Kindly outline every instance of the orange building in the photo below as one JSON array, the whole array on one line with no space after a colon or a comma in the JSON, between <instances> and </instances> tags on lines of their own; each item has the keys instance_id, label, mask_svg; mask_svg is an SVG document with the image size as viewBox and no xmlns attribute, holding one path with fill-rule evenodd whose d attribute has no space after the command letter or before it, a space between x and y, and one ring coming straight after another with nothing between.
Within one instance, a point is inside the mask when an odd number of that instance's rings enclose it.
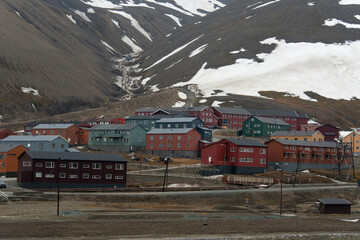
<instances>
[{"instance_id":1,"label":"orange building","mask_svg":"<svg viewBox=\"0 0 360 240\"><path fill-rule=\"evenodd\" d=\"M80 127L79 129L79 133L78 138L79 138L78 143L80 145L88 145L89 143L89 128L84 128Z\"/></svg>"},{"instance_id":2,"label":"orange building","mask_svg":"<svg viewBox=\"0 0 360 240\"><path fill-rule=\"evenodd\" d=\"M18 166L18 158L23 152L28 150L28 149L21 145L13 146L15 145L9 144L0 144L0 175L8 177L15 177L17 176Z\"/></svg>"},{"instance_id":3,"label":"orange building","mask_svg":"<svg viewBox=\"0 0 360 240\"><path fill-rule=\"evenodd\" d=\"M360 132L358 131L359 129L354 130L356 131L351 132L347 135L344 137L343 141L347 143L351 143L351 146L354 153L359 154L360 152Z\"/></svg>"},{"instance_id":4,"label":"orange building","mask_svg":"<svg viewBox=\"0 0 360 240\"><path fill-rule=\"evenodd\" d=\"M40 124L36 126L32 129L32 135L59 135L66 139L68 141L69 145L76 145L78 144L79 134L79 127L74 124L70 123L57 123L55 124Z\"/></svg>"},{"instance_id":5,"label":"orange building","mask_svg":"<svg viewBox=\"0 0 360 240\"><path fill-rule=\"evenodd\" d=\"M278 132L274 132L271 136L271 139L276 139L291 140L304 141L323 142L324 140L324 136L321 132L317 131L276 131Z\"/></svg>"}]
</instances>

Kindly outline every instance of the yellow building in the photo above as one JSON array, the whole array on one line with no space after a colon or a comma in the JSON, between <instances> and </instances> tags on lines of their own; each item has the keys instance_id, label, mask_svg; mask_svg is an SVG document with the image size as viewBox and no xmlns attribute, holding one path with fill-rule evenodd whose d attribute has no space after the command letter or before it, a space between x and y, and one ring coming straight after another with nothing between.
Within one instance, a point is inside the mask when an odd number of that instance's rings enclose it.
<instances>
[{"instance_id":1,"label":"yellow building","mask_svg":"<svg viewBox=\"0 0 360 240\"><path fill-rule=\"evenodd\" d=\"M271 139L276 139L293 140L304 141L323 142L324 140L324 136L321 132L317 131L276 131L278 132L274 132L271 136Z\"/></svg>"},{"instance_id":2,"label":"yellow building","mask_svg":"<svg viewBox=\"0 0 360 240\"><path fill-rule=\"evenodd\" d=\"M351 132L347 135L344 137L343 141L348 143L352 143L352 149L354 153L360 153L360 132L356 131L352 131L354 132Z\"/></svg>"}]
</instances>

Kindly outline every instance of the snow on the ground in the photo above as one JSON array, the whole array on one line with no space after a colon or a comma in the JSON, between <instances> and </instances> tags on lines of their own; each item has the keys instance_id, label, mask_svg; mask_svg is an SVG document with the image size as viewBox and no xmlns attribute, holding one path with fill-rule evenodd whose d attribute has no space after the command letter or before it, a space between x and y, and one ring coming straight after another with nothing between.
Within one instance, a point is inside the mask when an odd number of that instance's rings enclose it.
<instances>
[{"instance_id":1,"label":"snow on the ground","mask_svg":"<svg viewBox=\"0 0 360 240\"><path fill-rule=\"evenodd\" d=\"M203 12L212 12L218 9L220 8L218 7L222 7L226 6L222 3L216 0L174 0L177 5L190 12L195 15L201 16L205 16L206 14ZM201 10L203 11L198 11Z\"/></svg>"},{"instance_id":2,"label":"snow on the ground","mask_svg":"<svg viewBox=\"0 0 360 240\"><path fill-rule=\"evenodd\" d=\"M141 33L147 38L151 41L152 41L152 39L149 33L144 30L140 25L136 19L132 17L133 16L129 14L122 11L120 11L108 10L113 13L118 14L130 20L131 25Z\"/></svg>"},{"instance_id":3,"label":"snow on the ground","mask_svg":"<svg viewBox=\"0 0 360 240\"><path fill-rule=\"evenodd\" d=\"M253 4L247 6L246 8L250 8L254 6L262 3L262 1L258 1L260 2L257 2Z\"/></svg>"},{"instance_id":4,"label":"snow on the ground","mask_svg":"<svg viewBox=\"0 0 360 240\"><path fill-rule=\"evenodd\" d=\"M244 52L247 51L243 48L239 49L241 50L235 50L230 52L230 54L237 54L241 52Z\"/></svg>"},{"instance_id":5,"label":"snow on the ground","mask_svg":"<svg viewBox=\"0 0 360 240\"><path fill-rule=\"evenodd\" d=\"M281 1L279 0L273 0L275 1L271 1L263 4L255 7L251 9L254 10L262 7L266 7L265 6Z\"/></svg>"},{"instance_id":6,"label":"snow on the ground","mask_svg":"<svg viewBox=\"0 0 360 240\"><path fill-rule=\"evenodd\" d=\"M206 103L207 101L207 99L202 99L198 102L201 103Z\"/></svg>"},{"instance_id":7,"label":"snow on the ground","mask_svg":"<svg viewBox=\"0 0 360 240\"><path fill-rule=\"evenodd\" d=\"M72 15L70 15L66 14L67 17L75 24L76 24L76 22L73 18Z\"/></svg>"},{"instance_id":8,"label":"snow on the ground","mask_svg":"<svg viewBox=\"0 0 360 240\"><path fill-rule=\"evenodd\" d=\"M145 84L155 76L158 74L155 74L151 76L144 79L142 79L141 84L143 85L147 85Z\"/></svg>"},{"instance_id":9,"label":"snow on the ground","mask_svg":"<svg viewBox=\"0 0 360 240\"><path fill-rule=\"evenodd\" d=\"M152 92L157 92L161 90L158 88L158 84L156 85L151 86L150 90L152 90Z\"/></svg>"},{"instance_id":10,"label":"snow on the ground","mask_svg":"<svg viewBox=\"0 0 360 240\"><path fill-rule=\"evenodd\" d=\"M223 38L218 38L217 41L221 41L222 39Z\"/></svg>"},{"instance_id":11,"label":"snow on the ground","mask_svg":"<svg viewBox=\"0 0 360 240\"><path fill-rule=\"evenodd\" d=\"M342 221L349 222L354 222L355 223L359 221L360 219L341 219Z\"/></svg>"},{"instance_id":12,"label":"snow on the ground","mask_svg":"<svg viewBox=\"0 0 360 240\"><path fill-rule=\"evenodd\" d=\"M182 107L186 104L184 103L186 102L178 101L171 107L175 107L173 108L178 107Z\"/></svg>"},{"instance_id":13,"label":"snow on the ground","mask_svg":"<svg viewBox=\"0 0 360 240\"><path fill-rule=\"evenodd\" d=\"M89 13L95 13L95 10L92 8L88 8L87 11Z\"/></svg>"},{"instance_id":14,"label":"snow on the ground","mask_svg":"<svg viewBox=\"0 0 360 240\"><path fill-rule=\"evenodd\" d=\"M205 44L201 46L196 49L190 53L189 58L190 58L200 53L204 50L205 50L208 45L209 44Z\"/></svg>"},{"instance_id":15,"label":"snow on the ground","mask_svg":"<svg viewBox=\"0 0 360 240\"><path fill-rule=\"evenodd\" d=\"M114 24L119 28L120 28L120 26L118 22L119 21L117 21L113 19L111 19Z\"/></svg>"},{"instance_id":16,"label":"snow on the ground","mask_svg":"<svg viewBox=\"0 0 360 240\"><path fill-rule=\"evenodd\" d=\"M123 7L119 4L115 4L113 3L109 0L81 0L83 3L94 7L103 8L116 9L120 9Z\"/></svg>"},{"instance_id":17,"label":"snow on the ground","mask_svg":"<svg viewBox=\"0 0 360 240\"><path fill-rule=\"evenodd\" d=\"M322 25L325 26L330 26L330 27L334 26L338 24L345 26L347 28L360 28L360 24L357 24L347 23L337 19L333 18L334 19L329 19L325 20L324 24Z\"/></svg>"},{"instance_id":18,"label":"snow on the ground","mask_svg":"<svg viewBox=\"0 0 360 240\"><path fill-rule=\"evenodd\" d=\"M32 94L36 96L40 96L39 91L33 88L29 87L21 87L22 92L28 94Z\"/></svg>"},{"instance_id":19,"label":"snow on the ground","mask_svg":"<svg viewBox=\"0 0 360 240\"><path fill-rule=\"evenodd\" d=\"M359 20L360 20L360 15L355 15L354 17Z\"/></svg>"},{"instance_id":20,"label":"snow on the ground","mask_svg":"<svg viewBox=\"0 0 360 240\"><path fill-rule=\"evenodd\" d=\"M182 9L170 3L166 2L158 2L154 0L145 0L145 1L155 4L174 10L189 16L195 16L189 12Z\"/></svg>"},{"instance_id":21,"label":"snow on the ground","mask_svg":"<svg viewBox=\"0 0 360 240\"><path fill-rule=\"evenodd\" d=\"M213 107L220 107L220 103L221 104L225 103L221 101L214 101L212 104Z\"/></svg>"},{"instance_id":22,"label":"snow on the ground","mask_svg":"<svg viewBox=\"0 0 360 240\"><path fill-rule=\"evenodd\" d=\"M145 3L138 3L138 4L133 1L135 0L127 0L127 2L125 3L120 3L121 6L126 7L143 7L152 9L156 9L155 8L150 6Z\"/></svg>"},{"instance_id":23,"label":"snow on the ground","mask_svg":"<svg viewBox=\"0 0 360 240\"><path fill-rule=\"evenodd\" d=\"M168 33L170 34L165 35L165 37L169 37L173 34L172 33Z\"/></svg>"},{"instance_id":24,"label":"snow on the ground","mask_svg":"<svg viewBox=\"0 0 360 240\"><path fill-rule=\"evenodd\" d=\"M178 91L178 95L181 99L186 100L187 98L187 96L184 92Z\"/></svg>"},{"instance_id":25,"label":"snow on the ground","mask_svg":"<svg viewBox=\"0 0 360 240\"><path fill-rule=\"evenodd\" d=\"M302 42L296 43L288 43L283 40L277 40L273 37L260 42L263 44L277 44L276 48L269 54L264 57L264 62L259 62L249 59L237 59L234 64L221 67L216 69L212 68L206 69L206 61L193 78L189 81L175 84L174 87L190 84L196 84L205 93L205 97L209 97L214 89L219 89L229 93L254 96L259 96L258 91L269 91L288 92L309 100L309 97L303 92L308 91L312 91L326 97L337 99L350 99L354 97L360 98L360 92L358 91L360 83L360 63L358 60L360 57L360 41L348 42L344 44L335 44L313 43Z\"/></svg>"},{"instance_id":26,"label":"snow on the ground","mask_svg":"<svg viewBox=\"0 0 360 240\"><path fill-rule=\"evenodd\" d=\"M179 60L174 63L173 63L169 66L164 69L165 71L169 69L177 64L183 60L183 58Z\"/></svg>"},{"instance_id":27,"label":"snow on the ground","mask_svg":"<svg viewBox=\"0 0 360 240\"><path fill-rule=\"evenodd\" d=\"M19 17L23 19L23 18L19 12L15 10L14 11Z\"/></svg>"},{"instance_id":28,"label":"snow on the ground","mask_svg":"<svg viewBox=\"0 0 360 240\"><path fill-rule=\"evenodd\" d=\"M84 20L88 22L92 22L87 16L85 13L78 10L73 10L73 12L79 16Z\"/></svg>"},{"instance_id":29,"label":"snow on the ground","mask_svg":"<svg viewBox=\"0 0 360 240\"><path fill-rule=\"evenodd\" d=\"M112 53L116 52L116 50L107 43L104 41L100 39L101 42L107 49L109 51Z\"/></svg>"},{"instance_id":30,"label":"snow on the ground","mask_svg":"<svg viewBox=\"0 0 360 240\"><path fill-rule=\"evenodd\" d=\"M187 47L189 45L197 40L203 36L204 35L202 35L198 37L189 42L182 46L174 50L170 53L159 60L157 61L153 64L147 68L146 67L145 71L153 67L166 59L180 51Z\"/></svg>"},{"instance_id":31,"label":"snow on the ground","mask_svg":"<svg viewBox=\"0 0 360 240\"><path fill-rule=\"evenodd\" d=\"M143 49L134 43L130 38L125 35L124 35L121 40L131 47L133 52L136 53L143 51Z\"/></svg>"},{"instance_id":32,"label":"snow on the ground","mask_svg":"<svg viewBox=\"0 0 360 240\"><path fill-rule=\"evenodd\" d=\"M306 4L309 6L314 6L315 4L315 2L310 2Z\"/></svg>"},{"instance_id":33,"label":"snow on the ground","mask_svg":"<svg viewBox=\"0 0 360 240\"><path fill-rule=\"evenodd\" d=\"M182 27L182 25L180 21L182 20L182 19L170 14L164 14L167 16L173 20L174 20L177 25L181 27Z\"/></svg>"},{"instance_id":34,"label":"snow on the ground","mask_svg":"<svg viewBox=\"0 0 360 240\"><path fill-rule=\"evenodd\" d=\"M339 1L339 4L342 5L360 5L360 0L343 0Z\"/></svg>"},{"instance_id":35,"label":"snow on the ground","mask_svg":"<svg viewBox=\"0 0 360 240\"><path fill-rule=\"evenodd\" d=\"M197 21L199 22L195 22L194 25L196 25L202 23L202 21Z\"/></svg>"},{"instance_id":36,"label":"snow on the ground","mask_svg":"<svg viewBox=\"0 0 360 240\"><path fill-rule=\"evenodd\" d=\"M244 19L246 20L251 18L252 17L254 16L252 15L248 16Z\"/></svg>"},{"instance_id":37,"label":"snow on the ground","mask_svg":"<svg viewBox=\"0 0 360 240\"><path fill-rule=\"evenodd\" d=\"M320 124L314 119L309 119L307 123L310 124Z\"/></svg>"}]
</instances>

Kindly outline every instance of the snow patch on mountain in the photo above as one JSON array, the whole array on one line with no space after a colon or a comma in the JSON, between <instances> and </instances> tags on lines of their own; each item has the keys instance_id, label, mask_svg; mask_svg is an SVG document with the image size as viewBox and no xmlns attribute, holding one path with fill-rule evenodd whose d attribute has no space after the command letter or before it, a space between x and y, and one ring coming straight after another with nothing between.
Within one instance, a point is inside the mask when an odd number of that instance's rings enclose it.
<instances>
[{"instance_id":1,"label":"snow patch on mountain","mask_svg":"<svg viewBox=\"0 0 360 240\"><path fill-rule=\"evenodd\" d=\"M195 16L189 12L182 9L173 5L173 4L166 2L158 2L154 0L145 0L148 2L162 6L179 12L186 15L191 16Z\"/></svg>"},{"instance_id":2,"label":"snow patch on mountain","mask_svg":"<svg viewBox=\"0 0 360 240\"><path fill-rule=\"evenodd\" d=\"M206 14L203 12L198 11L201 10L208 12L212 12L218 9L220 8L218 7L222 7L226 6L222 3L216 0L195 0L197 1L189 0L174 0L176 4L180 6L184 9L190 12L195 15L201 16L205 16Z\"/></svg>"},{"instance_id":3,"label":"snow patch on mountain","mask_svg":"<svg viewBox=\"0 0 360 240\"><path fill-rule=\"evenodd\" d=\"M102 44L106 47L106 49L112 53L116 52L116 50L111 46L109 44L102 40L100 40Z\"/></svg>"},{"instance_id":4,"label":"snow patch on mountain","mask_svg":"<svg viewBox=\"0 0 360 240\"><path fill-rule=\"evenodd\" d=\"M129 14L122 11L120 11L108 10L113 13L118 14L130 20L131 25L141 33L147 38L151 41L152 41L152 39L149 33L144 30L140 25L136 19L132 17L133 16Z\"/></svg>"},{"instance_id":5,"label":"snow patch on mountain","mask_svg":"<svg viewBox=\"0 0 360 240\"><path fill-rule=\"evenodd\" d=\"M204 35L202 35L198 37L189 42L182 46L174 50L170 53L159 60L157 61L153 64L145 69L144 69L145 71L151 68L160 63L166 59L182 50L192 43L196 41Z\"/></svg>"},{"instance_id":6,"label":"snow patch on mountain","mask_svg":"<svg viewBox=\"0 0 360 240\"><path fill-rule=\"evenodd\" d=\"M78 10L72 10L74 13L81 17L81 18L87 22L92 22L87 16L85 13Z\"/></svg>"},{"instance_id":7,"label":"snow patch on mountain","mask_svg":"<svg viewBox=\"0 0 360 240\"><path fill-rule=\"evenodd\" d=\"M270 38L260 42L263 44L277 44L276 48L269 54L265 55L261 55L263 62L259 62L249 59L237 59L234 64L225 66L215 69L210 68L206 69L207 63L204 63L198 72L190 81L175 84L174 87L195 84L203 91L206 97L210 96L214 89L220 89L227 93L256 96L259 96L258 91L268 91L289 92L309 101L309 97L303 92L312 91L326 97L337 99L350 99L354 97L360 98L360 94L357 90L360 86L360 62L356 60L360 58L360 41L348 42L341 44L307 43L308 42L290 43L274 38Z\"/></svg>"},{"instance_id":8,"label":"snow patch on mountain","mask_svg":"<svg viewBox=\"0 0 360 240\"><path fill-rule=\"evenodd\" d=\"M200 53L204 50L205 50L208 45L209 44L205 44L201 46L196 49L190 53L189 58L190 58Z\"/></svg>"},{"instance_id":9,"label":"snow patch on mountain","mask_svg":"<svg viewBox=\"0 0 360 240\"><path fill-rule=\"evenodd\" d=\"M39 92L40 91L30 87L21 87L22 92L27 94L31 94L35 96L40 96Z\"/></svg>"},{"instance_id":10,"label":"snow patch on mountain","mask_svg":"<svg viewBox=\"0 0 360 240\"><path fill-rule=\"evenodd\" d=\"M347 23L337 19L333 18L334 19L329 19L325 20L325 21L323 25L324 26L334 26L339 24L345 26L347 28L360 28L360 24L357 24Z\"/></svg>"},{"instance_id":11,"label":"snow patch on mountain","mask_svg":"<svg viewBox=\"0 0 360 240\"><path fill-rule=\"evenodd\" d=\"M273 0L275 1L271 1L260 5L253 8L251 9L253 10L264 7L266 6L280 1L281 0Z\"/></svg>"},{"instance_id":12,"label":"snow patch on mountain","mask_svg":"<svg viewBox=\"0 0 360 240\"><path fill-rule=\"evenodd\" d=\"M183 58L179 60L174 63L173 63L169 66L164 69L165 71L171 68L182 61L183 59Z\"/></svg>"},{"instance_id":13,"label":"snow patch on mountain","mask_svg":"<svg viewBox=\"0 0 360 240\"><path fill-rule=\"evenodd\" d=\"M92 8L88 8L87 11L89 13L90 13L94 14L95 12L96 11Z\"/></svg>"},{"instance_id":14,"label":"snow patch on mountain","mask_svg":"<svg viewBox=\"0 0 360 240\"><path fill-rule=\"evenodd\" d=\"M360 5L360 0L343 0L339 1L339 4L342 5Z\"/></svg>"},{"instance_id":15,"label":"snow patch on mountain","mask_svg":"<svg viewBox=\"0 0 360 240\"><path fill-rule=\"evenodd\" d=\"M77 22L73 19L72 15L70 15L66 14L66 16L70 19L71 23L72 21L75 25L76 23Z\"/></svg>"},{"instance_id":16,"label":"snow patch on mountain","mask_svg":"<svg viewBox=\"0 0 360 240\"><path fill-rule=\"evenodd\" d=\"M182 27L182 25L180 21L181 21L181 18L179 18L170 14L164 14L173 20L175 21L175 22L178 26Z\"/></svg>"},{"instance_id":17,"label":"snow patch on mountain","mask_svg":"<svg viewBox=\"0 0 360 240\"><path fill-rule=\"evenodd\" d=\"M122 6L119 4L115 4L109 0L80 0L85 4L90 5L90 6L99 8L116 9L122 9Z\"/></svg>"},{"instance_id":18,"label":"snow patch on mountain","mask_svg":"<svg viewBox=\"0 0 360 240\"><path fill-rule=\"evenodd\" d=\"M125 35L126 36L123 36L121 40L131 47L133 52L136 53L143 51L143 49L134 43L129 37Z\"/></svg>"}]
</instances>

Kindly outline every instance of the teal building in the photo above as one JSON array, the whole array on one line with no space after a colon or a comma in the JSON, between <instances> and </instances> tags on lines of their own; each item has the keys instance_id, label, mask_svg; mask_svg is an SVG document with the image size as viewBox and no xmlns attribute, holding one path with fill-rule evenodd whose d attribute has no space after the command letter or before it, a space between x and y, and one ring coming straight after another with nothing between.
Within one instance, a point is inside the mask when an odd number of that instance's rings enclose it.
<instances>
[{"instance_id":1,"label":"teal building","mask_svg":"<svg viewBox=\"0 0 360 240\"><path fill-rule=\"evenodd\" d=\"M242 135L246 137L270 137L274 132L279 131L289 131L290 129L290 125L281 119L276 118L272 118L258 117L252 116L243 122L243 128Z\"/></svg>"}]
</instances>

